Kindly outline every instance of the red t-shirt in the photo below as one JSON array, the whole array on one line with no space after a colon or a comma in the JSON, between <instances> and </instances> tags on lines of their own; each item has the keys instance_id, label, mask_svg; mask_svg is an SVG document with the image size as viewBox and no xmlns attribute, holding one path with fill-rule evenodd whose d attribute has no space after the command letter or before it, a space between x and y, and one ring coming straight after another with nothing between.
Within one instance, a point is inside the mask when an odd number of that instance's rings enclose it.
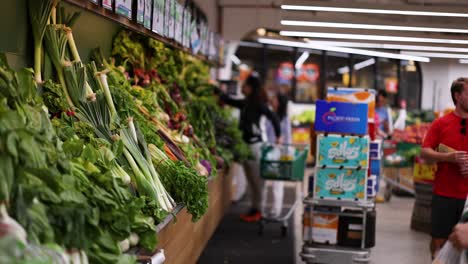
<instances>
[{"instance_id":1,"label":"red t-shirt","mask_svg":"<svg viewBox=\"0 0 468 264\"><path fill-rule=\"evenodd\" d=\"M431 126L424 140L422 147L436 149L440 143L457 150L462 151L468 151L468 135L461 135L461 122L462 118L456 115L453 112L435 120ZM453 198L462 199L466 199L468 192L468 178L462 177L457 164L448 162L440 162L438 163L433 192L437 195Z\"/></svg>"}]
</instances>

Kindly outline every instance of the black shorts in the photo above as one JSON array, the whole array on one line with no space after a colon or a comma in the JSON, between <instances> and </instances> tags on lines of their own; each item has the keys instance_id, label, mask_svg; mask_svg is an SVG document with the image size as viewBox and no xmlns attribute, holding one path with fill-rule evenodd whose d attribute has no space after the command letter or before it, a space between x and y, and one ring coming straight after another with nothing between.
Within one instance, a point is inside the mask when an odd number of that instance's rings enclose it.
<instances>
[{"instance_id":1,"label":"black shorts","mask_svg":"<svg viewBox=\"0 0 468 264\"><path fill-rule=\"evenodd\" d=\"M431 234L433 238L442 238L447 239L452 232L453 227L459 222L462 215L466 199L459 199L440 196L434 194L432 202L432 230Z\"/></svg>"}]
</instances>

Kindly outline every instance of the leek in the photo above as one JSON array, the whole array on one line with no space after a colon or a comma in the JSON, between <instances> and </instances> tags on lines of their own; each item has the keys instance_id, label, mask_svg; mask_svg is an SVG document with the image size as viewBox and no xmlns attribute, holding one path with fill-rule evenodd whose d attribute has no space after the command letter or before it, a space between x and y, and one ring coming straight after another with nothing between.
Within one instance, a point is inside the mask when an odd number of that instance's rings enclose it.
<instances>
[{"instance_id":1,"label":"leek","mask_svg":"<svg viewBox=\"0 0 468 264\"><path fill-rule=\"evenodd\" d=\"M32 31L34 43L34 72L35 80L38 84L42 83L42 76L41 72L42 60L42 43L49 18L50 17L53 5L53 0L29 0L28 3L29 7L28 10Z\"/></svg>"},{"instance_id":2,"label":"leek","mask_svg":"<svg viewBox=\"0 0 468 264\"><path fill-rule=\"evenodd\" d=\"M107 80L107 71L103 71L98 73L97 73L100 80L101 86L103 89L104 94L105 96L112 115L112 116L116 116L117 114L117 113L110 91Z\"/></svg>"},{"instance_id":3,"label":"leek","mask_svg":"<svg viewBox=\"0 0 468 264\"><path fill-rule=\"evenodd\" d=\"M74 105L69 95L65 80L63 71L64 65L64 57L66 49L67 40L65 35L63 31L63 26L51 25L47 25L46 28L44 37L45 39L45 46L51 60L57 72L58 77L64 93L66 97L68 103L71 108L74 108Z\"/></svg>"}]
</instances>

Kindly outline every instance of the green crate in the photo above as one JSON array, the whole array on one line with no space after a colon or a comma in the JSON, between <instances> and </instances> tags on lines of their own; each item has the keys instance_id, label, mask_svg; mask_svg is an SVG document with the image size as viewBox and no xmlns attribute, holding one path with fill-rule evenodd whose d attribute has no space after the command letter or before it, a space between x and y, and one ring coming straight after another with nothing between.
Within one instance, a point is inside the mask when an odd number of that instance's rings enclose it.
<instances>
[{"instance_id":1,"label":"green crate","mask_svg":"<svg viewBox=\"0 0 468 264\"><path fill-rule=\"evenodd\" d=\"M266 144L262 146L260 164L260 175L263 179L285 181L302 181L304 177L304 173L305 169L308 150L307 146L301 145L276 145ZM274 152L279 153L280 159L272 159L270 155ZM282 160L281 158L286 156L290 156L292 160Z\"/></svg>"}]
</instances>

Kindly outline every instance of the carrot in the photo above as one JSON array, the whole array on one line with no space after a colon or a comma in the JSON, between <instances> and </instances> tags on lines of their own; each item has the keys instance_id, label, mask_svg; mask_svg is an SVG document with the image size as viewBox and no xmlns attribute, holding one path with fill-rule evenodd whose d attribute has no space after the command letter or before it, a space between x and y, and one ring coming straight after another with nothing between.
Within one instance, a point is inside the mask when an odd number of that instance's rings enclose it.
<instances>
[{"instance_id":1,"label":"carrot","mask_svg":"<svg viewBox=\"0 0 468 264\"><path fill-rule=\"evenodd\" d=\"M167 145L168 144L164 144L164 150L165 152L169 157L172 161L178 161L177 157L176 157Z\"/></svg>"}]
</instances>

